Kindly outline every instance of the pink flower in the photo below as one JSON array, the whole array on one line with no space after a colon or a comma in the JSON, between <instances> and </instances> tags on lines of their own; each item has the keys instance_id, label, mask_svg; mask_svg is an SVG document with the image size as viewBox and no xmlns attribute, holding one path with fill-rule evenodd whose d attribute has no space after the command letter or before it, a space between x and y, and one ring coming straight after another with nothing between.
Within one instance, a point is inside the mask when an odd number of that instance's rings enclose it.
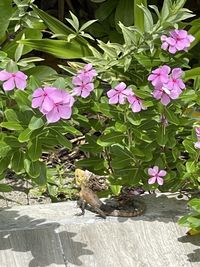
<instances>
[{"instance_id":1,"label":"pink flower","mask_svg":"<svg viewBox=\"0 0 200 267\"><path fill-rule=\"evenodd\" d=\"M41 88L36 89L34 93L33 92L32 107L35 108L39 108L40 111L46 116L47 120L49 123L53 123L58 121L61 119L68 119L71 117L72 113L72 107L74 103L74 99L68 92L52 87L44 87L43 89Z\"/></svg>"},{"instance_id":2,"label":"pink flower","mask_svg":"<svg viewBox=\"0 0 200 267\"><path fill-rule=\"evenodd\" d=\"M163 105L168 105L172 99L177 99L182 92L182 91L185 87L185 85L180 77L182 76L183 72L180 68L174 68L170 75L170 68L167 69L165 64L165 68L166 72L163 72L168 75L166 77L164 74L164 79L160 77L162 77L162 71L161 71L164 66L157 69L152 72L154 74L149 75L148 80L151 80L153 85L154 85L154 90L152 94L154 98L160 100ZM159 76L155 76L159 74L161 73L161 75ZM155 74L155 71L157 71L157 74Z\"/></svg>"},{"instance_id":3,"label":"pink flower","mask_svg":"<svg viewBox=\"0 0 200 267\"><path fill-rule=\"evenodd\" d=\"M159 185L163 185L164 180L163 179L162 177L166 176L167 172L164 170L159 170L159 167L157 166L152 167L154 168L149 168L148 170L148 174L152 177L150 178L149 178L148 182L149 184L153 184L157 182Z\"/></svg>"},{"instance_id":4,"label":"pink flower","mask_svg":"<svg viewBox=\"0 0 200 267\"><path fill-rule=\"evenodd\" d=\"M84 70L79 71L78 74L79 72L78 76L80 77L85 76L87 75L90 79L92 82L92 80L96 75L97 77L97 73L95 69L93 69L93 67L91 63L87 64L86 64L83 69Z\"/></svg>"},{"instance_id":5,"label":"pink flower","mask_svg":"<svg viewBox=\"0 0 200 267\"><path fill-rule=\"evenodd\" d=\"M129 98L127 98L129 103L131 104L131 108L133 112L140 112L143 108L143 110L147 109L143 106L142 101L143 100L138 97L133 94L135 93L132 93L132 94L127 97Z\"/></svg>"},{"instance_id":6,"label":"pink flower","mask_svg":"<svg viewBox=\"0 0 200 267\"><path fill-rule=\"evenodd\" d=\"M73 95L81 96L81 97L85 98L89 96L90 94L94 89L94 85L91 81L91 79L90 77L86 75L81 75L83 76L74 76L72 82L73 84L77 86L73 90Z\"/></svg>"},{"instance_id":7,"label":"pink flower","mask_svg":"<svg viewBox=\"0 0 200 267\"><path fill-rule=\"evenodd\" d=\"M194 147L197 149L200 149L200 141L194 143Z\"/></svg>"},{"instance_id":8,"label":"pink flower","mask_svg":"<svg viewBox=\"0 0 200 267\"><path fill-rule=\"evenodd\" d=\"M165 65L162 66L152 71L152 75L151 73L148 77L148 81L151 81L152 85L155 86L161 83L167 83L169 78L168 74L169 74L171 69L170 68L169 66Z\"/></svg>"},{"instance_id":9,"label":"pink flower","mask_svg":"<svg viewBox=\"0 0 200 267\"><path fill-rule=\"evenodd\" d=\"M24 90L25 88L27 83L26 81L28 77L22 72L20 71L14 72L16 73L11 73L4 70L3 70L1 71L0 72L0 81L6 81L3 84L3 88L5 91L9 91L14 89L15 88L19 88L17 89Z\"/></svg>"},{"instance_id":10,"label":"pink flower","mask_svg":"<svg viewBox=\"0 0 200 267\"><path fill-rule=\"evenodd\" d=\"M41 88L36 89L33 94L32 97L33 97L32 102L32 107L35 108L39 108L40 111L45 114L50 111L51 111L54 106L54 101L52 99L51 94L58 89L54 87L44 87L43 89Z\"/></svg>"},{"instance_id":11,"label":"pink flower","mask_svg":"<svg viewBox=\"0 0 200 267\"><path fill-rule=\"evenodd\" d=\"M122 82L118 84L115 88L110 90L107 93L108 98L109 96L109 104L115 104L119 103L120 104L124 104L126 99L127 99L127 97L133 94L132 90L130 88L126 88L126 84L123 82Z\"/></svg>"},{"instance_id":12,"label":"pink flower","mask_svg":"<svg viewBox=\"0 0 200 267\"><path fill-rule=\"evenodd\" d=\"M168 38L166 35L162 35L161 38L162 43L163 41L161 48L165 50L167 50L167 48L170 53L174 54L178 51L185 50L183 51L187 51L187 49L194 40L195 38L191 35L186 32L188 31L183 30L179 30L175 29L175 30L170 31L170 35Z\"/></svg>"},{"instance_id":13,"label":"pink flower","mask_svg":"<svg viewBox=\"0 0 200 267\"><path fill-rule=\"evenodd\" d=\"M172 73L167 83L165 83L165 87L167 87L170 91L170 97L173 99L177 99L182 92L182 91L185 87L185 85L180 77L182 76L183 72L181 69L182 68L174 68L172 71Z\"/></svg>"},{"instance_id":14,"label":"pink flower","mask_svg":"<svg viewBox=\"0 0 200 267\"><path fill-rule=\"evenodd\" d=\"M163 85L161 84L156 86L155 86L154 90L152 94L155 99L162 100L160 101L164 106L165 104L165 106L169 104L171 100L170 97L170 90Z\"/></svg>"},{"instance_id":15,"label":"pink flower","mask_svg":"<svg viewBox=\"0 0 200 267\"><path fill-rule=\"evenodd\" d=\"M51 98L53 99L54 105L53 103L53 108L48 112L46 114L47 121L50 123L54 123L60 120L61 119L68 119L71 117L72 113L72 107L74 102L74 98L68 93L66 91L57 89L57 90L52 93Z\"/></svg>"}]
</instances>

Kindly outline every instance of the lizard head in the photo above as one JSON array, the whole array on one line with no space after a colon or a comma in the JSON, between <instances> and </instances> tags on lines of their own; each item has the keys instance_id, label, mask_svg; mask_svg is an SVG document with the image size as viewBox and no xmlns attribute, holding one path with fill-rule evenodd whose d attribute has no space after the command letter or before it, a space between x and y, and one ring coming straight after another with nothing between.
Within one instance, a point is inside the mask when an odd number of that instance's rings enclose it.
<instances>
[{"instance_id":1,"label":"lizard head","mask_svg":"<svg viewBox=\"0 0 200 267\"><path fill-rule=\"evenodd\" d=\"M80 169L76 169L75 172L75 180L77 185L80 186L84 183L86 178L85 175L85 171L84 171Z\"/></svg>"}]
</instances>

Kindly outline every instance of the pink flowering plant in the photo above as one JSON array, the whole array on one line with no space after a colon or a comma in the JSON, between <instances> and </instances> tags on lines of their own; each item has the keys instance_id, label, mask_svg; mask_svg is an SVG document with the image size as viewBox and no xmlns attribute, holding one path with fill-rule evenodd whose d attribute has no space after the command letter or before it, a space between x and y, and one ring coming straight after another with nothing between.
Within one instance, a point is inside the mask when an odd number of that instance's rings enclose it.
<instances>
[{"instance_id":1,"label":"pink flowering plant","mask_svg":"<svg viewBox=\"0 0 200 267\"><path fill-rule=\"evenodd\" d=\"M169 1L160 12L155 8L150 9L145 5L140 5L139 10L143 10L143 16L137 19L134 26L125 26L119 22L121 38L120 43L106 42L100 41L94 45L83 38L79 31L60 40L54 39L70 32L64 24L61 26L56 20L32 5L33 10L48 26L55 36L49 40L18 39L15 56L7 55L2 59L0 75L1 89L1 149L0 156L1 178L5 177L6 170L10 169L18 174L24 174L35 183L42 185L47 184L49 171L43 159L45 153L63 148L69 153L73 147L73 141L76 137L80 137L82 141L79 149L82 158L74 163L77 167L90 170L96 174L108 175L111 187L110 194L118 194L122 185L128 185L148 191L158 189L162 191L183 191L190 188L199 190L200 186L199 174L200 170L199 158L200 148L200 128L198 107L200 103L200 73L199 68L195 68L190 61L192 49L199 41L191 22L183 30L181 21L193 16L189 10L183 8L185 1ZM37 65L33 58L30 65L23 57L22 46L41 50L65 60L65 65L56 66L56 70L49 66ZM71 55L65 47L71 48ZM157 21L153 14L154 10L157 15Z\"/></svg>"}]
</instances>

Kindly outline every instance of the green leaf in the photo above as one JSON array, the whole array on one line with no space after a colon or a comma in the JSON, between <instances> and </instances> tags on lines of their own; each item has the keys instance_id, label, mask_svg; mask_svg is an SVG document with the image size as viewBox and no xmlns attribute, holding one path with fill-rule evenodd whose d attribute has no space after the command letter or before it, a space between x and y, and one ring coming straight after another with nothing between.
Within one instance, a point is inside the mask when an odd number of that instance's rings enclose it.
<instances>
[{"instance_id":1,"label":"green leaf","mask_svg":"<svg viewBox=\"0 0 200 267\"><path fill-rule=\"evenodd\" d=\"M26 73L29 77L31 75L36 79L40 81L43 81L50 77L55 76L53 75L57 75L57 72L52 68L48 66L47 66L39 65L41 66L37 66L30 69L26 71Z\"/></svg>"},{"instance_id":2,"label":"green leaf","mask_svg":"<svg viewBox=\"0 0 200 267\"><path fill-rule=\"evenodd\" d=\"M164 0L163 6L161 12L161 17L162 21L166 20L164 19L167 18L170 12L170 7L171 9L172 4L171 0Z\"/></svg>"},{"instance_id":3,"label":"green leaf","mask_svg":"<svg viewBox=\"0 0 200 267\"><path fill-rule=\"evenodd\" d=\"M5 142L10 146L15 148L20 147L21 147L21 145L18 140L17 137L13 136L6 136L4 139Z\"/></svg>"},{"instance_id":4,"label":"green leaf","mask_svg":"<svg viewBox=\"0 0 200 267\"><path fill-rule=\"evenodd\" d=\"M156 135L157 137L157 143L161 146L165 146L168 140L168 134L167 134L165 126L161 125L157 131Z\"/></svg>"},{"instance_id":5,"label":"green leaf","mask_svg":"<svg viewBox=\"0 0 200 267\"><path fill-rule=\"evenodd\" d=\"M40 174L40 162L38 161L32 162L31 160L30 165L30 166L28 174L33 178L37 178Z\"/></svg>"},{"instance_id":6,"label":"green leaf","mask_svg":"<svg viewBox=\"0 0 200 267\"><path fill-rule=\"evenodd\" d=\"M27 39L25 40L21 40L17 43L21 43L32 48L33 49L54 55L58 58L67 59L71 59L80 58L92 55L90 50L87 46L83 46L81 43L77 43L73 41L72 42L68 42L63 40L53 40L45 39L39 40L41 39L35 40L31 39Z\"/></svg>"},{"instance_id":7,"label":"green leaf","mask_svg":"<svg viewBox=\"0 0 200 267\"><path fill-rule=\"evenodd\" d=\"M119 27L118 24L120 22L126 26L128 26L133 25L134 19L134 0L119 0L116 8L115 15L115 23L117 28Z\"/></svg>"},{"instance_id":8,"label":"green leaf","mask_svg":"<svg viewBox=\"0 0 200 267\"><path fill-rule=\"evenodd\" d=\"M200 76L200 67L195 67L197 68L194 68L190 70L185 71L184 74L185 72L184 81L186 81L191 79L195 79Z\"/></svg>"},{"instance_id":9,"label":"green leaf","mask_svg":"<svg viewBox=\"0 0 200 267\"><path fill-rule=\"evenodd\" d=\"M24 46L23 44L19 44L16 49L14 58L16 63L17 62L18 62L22 55ZM23 34L21 39L25 39L25 35Z\"/></svg>"},{"instance_id":10,"label":"green leaf","mask_svg":"<svg viewBox=\"0 0 200 267\"><path fill-rule=\"evenodd\" d=\"M39 162L40 167L40 171L39 176L34 179L34 182L41 186L44 185L46 185L47 181L47 169L45 163L41 162Z\"/></svg>"},{"instance_id":11,"label":"green leaf","mask_svg":"<svg viewBox=\"0 0 200 267\"><path fill-rule=\"evenodd\" d=\"M58 142L63 146L70 150L72 149L72 145L70 141L59 132L57 130L53 129L50 130L54 132L53 133L57 141Z\"/></svg>"},{"instance_id":12,"label":"green leaf","mask_svg":"<svg viewBox=\"0 0 200 267\"><path fill-rule=\"evenodd\" d=\"M79 31L81 31L79 32L83 31L91 25L97 21L98 20L90 20L88 21L82 25Z\"/></svg>"},{"instance_id":13,"label":"green leaf","mask_svg":"<svg viewBox=\"0 0 200 267\"><path fill-rule=\"evenodd\" d=\"M187 151L192 154L196 154L196 150L195 150L193 142L189 140L185 139L183 142L183 144L186 150Z\"/></svg>"},{"instance_id":14,"label":"green leaf","mask_svg":"<svg viewBox=\"0 0 200 267\"><path fill-rule=\"evenodd\" d=\"M107 0L96 9L95 16L99 21L104 21L107 17L111 16L110 15L116 7L116 6L118 2L118 0Z\"/></svg>"},{"instance_id":15,"label":"green leaf","mask_svg":"<svg viewBox=\"0 0 200 267\"><path fill-rule=\"evenodd\" d=\"M2 127L10 130L14 130L19 131L23 130L23 129L22 125L14 121L10 121L8 122L2 122L0 125Z\"/></svg>"},{"instance_id":16,"label":"green leaf","mask_svg":"<svg viewBox=\"0 0 200 267\"><path fill-rule=\"evenodd\" d=\"M176 125L179 125L179 120L177 116L175 115L174 111L170 110L169 108L165 107L164 111L165 109L165 115L168 121Z\"/></svg>"},{"instance_id":17,"label":"green leaf","mask_svg":"<svg viewBox=\"0 0 200 267\"><path fill-rule=\"evenodd\" d=\"M200 213L200 199L196 198L193 199L188 202L188 205L194 209L196 211Z\"/></svg>"},{"instance_id":18,"label":"green leaf","mask_svg":"<svg viewBox=\"0 0 200 267\"><path fill-rule=\"evenodd\" d=\"M195 173L197 169L196 163L197 162L193 161L190 160L186 162L186 169L188 173Z\"/></svg>"},{"instance_id":19,"label":"green leaf","mask_svg":"<svg viewBox=\"0 0 200 267\"><path fill-rule=\"evenodd\" d=\"M42 37L41 31L39 30L26 28L18 33L12 42L7 42L6 45L4 45L2 49L9 55L7 56L13 59L15 58L16 48L17 50L18 45L17 41L21 40L23 35L24 35L26 39L41 39ZM25 46L27 47L23 47L22 55L24 55L28 53L32 50L32 48Z\"/></svg>"},{"instance_id":20,"label":"green leaf","mask_svg":"<svg viewBox=\"0 0 200 267\"><path fill-rule=\"evenodd\" d=\"M44 22L51 31L55 34L62 34L62 35L67 37L70 34L75 34L75 32L70 28L60 21L54 17L43 11L39 9L34 5L31 5L31 6L35 12ZM87 41L83 38L81 36L77 36L77 41L74 43L78 44L77 43L87 44Z\"/></svg>"},{"instance_id":21,"label":"green leaf","mask_svg":"<svg viewBox=\"0 0 200 267\"><path fill-rule=\"evenodd\" d=\"M1 160L0 161L0 174L1 174L7 169L9 164L10 164L10 157L8 156L4 157L3 156Z\"/></svg>"},{"instance_id":22,"label":"green leaf","mask_svg":"<svg viewBox=\"0 0 200 267\"><path fill-rule=\"evenodd\" d=\"M120 145L112 145L111 148L110 152L112 157L112 164L113 168L118 169L120 169L128 166L135 161L134 154L131 152L126 148Z\"/></svg>"},{"instance_id":23,"label":"green leaf","mask_svg":"<svg viewBox=\"0 0 200 267\"><path fill-rule=\"evenodd\" d=\"M143 32L144 30L144 13L138 5L144 4L142 5L146 7L147 7L147 0L135 0L134 3L134 26L135 26L140 30Z\"/></svg>"},{"instance_id":24,"label":"green leaf","mask_svg":"<svg viewBox=\"0 0 200 267\"><path fill-rule=\"evenodd\" d=\"M72 145L70 141L65 137L61 134L60 133L57 137L57 139L59 143L60 144L66 148L70 150L72 149Z\"/></svg>"},{"instance_id":25,"label":"green leaf","mask_svg":"<svg viewBox=\"0 0 200 267\"><path fill-rule=\"evenodd\" d=\"M13 190L12 187L6 184L0 184L0 192L11 192Z\"/></svg>"},{"instance_id":26,"label":"green leaf","mask_svg":"<svg viewBox=\"0 0 200 267\"><path fill-rule=\"evenodd\" d=\"M31 130L28 128L26 129L20 133L19 137L18 138L19 142L21 142L21 143L29 141L31 133L32 133L32 130Z\"/></svg>"},{"instance_id":27,"label":"green leaf","mask_svg":"<svg viewBox=\"0 0 200 267\"><path fill-rule=\"evenodd\" d=\"M147 7L142 4L139 7L141 8L144 14L144 30L147 32L151 32L153 29L154 24L153 22L153 18L151 13Z\"/></svg>"},{"instance_id":28,"label":"green leaf","mask_svg":"<svg viewBox=\"0 0 200 267\"><path fill-rule=\"evenodd\" d=\"M0 141L0 157L2 158L6 156L7 154L11 149L11 147L6 143L2 141Z\"/></svg>"},{"instance_id":29,"label":"green leaf","mask_svg":"<svg viewBox=\"0 0 200 267\"><path fill-rule=\"evenodd\" d=\"M3 38L6 32L10 22L10 20L9 20L12 15L12 0L1 0L0 3L0 26L1 24L0 31L0 41Z\"/></svg>"},{"instance_id":30,"label":"green leaf","mask_svg":"<svg viewBox=\"0 0 200 267\"><path fill-rule=\"evenodd\" d=\"M38 137L34 138L32 141L31 139L30 145L28 149L28 154L30 158L32 161L36 161L41 157L42 153L42 149L40 141Z\"/></svg>"},{"instance_id":31,"label":"green leaf","mask_svg":"<svg viewBox=\"0 0 200 267\"><path fill-rule=\"evenodd\" d=\"M102 136L97 140L97 144L99 144L99 145L104 147L108 146L112 144L119 143L121 143L124 138L124 133L118 132L112 132L107 134L106 134Z\"/></svg>"},{"instance_id":32,"label":"green leaf","mask_svg":"<svg viewBox=\"0 0 200 267\"><path fill-rule=\"evenodd\" d=\"M43 119L42 118L38 118L34 116L33 116L30 121L29 125L28 126L30 130L33 130L41 128L44 124Z\"/></svg>"},{"instance_id":33,"label":"green leaf","mask_svg":"<svg viewBox=\"0 0 200 267\"><path fill-rule=\"evenodd\" d=\"M112 192L115 196L119 195L119 194L121 190L122 186L118 185L111 185L110 187Z\"/></svg>"},{"instance_id":34,"label":"green leaf","mask_svg":"<svg viewBox=\"0 0 200 267\"><path fill-rule=\"evenodd\" d=\"M19 150L20 151L15 151L11 160L11 167L16 173L22 171L24 167L24 154L23 152Z\"/></svg>"},{"instance_id":35,"label":"green leaf","mask_svg":"<svg viewBox=\"0 0 200 267\"><path fill-rule=\"evenodd\" d=\"M80 148L81 152L82 151L93 153L98 153L102 151L103 149L102 147L97 144L97 137L92 136L88 135L86 135L86 141L87 143L82 145Z\"/></svg>"},{"instance_id":36,"label":"green leaf","mask_svg":"<svg viewBox=\"0 0 200 267\"><path fill-rule=\"evenodd\" d=\"M5 116L7 120L8 121L19 122L19 120L16 113L13 109L6 109L4 115L5 113Z\"/></svg>"},{"instance_id":37,"label":"green leaf","mask_svg":"<svg viewBox=\"0 0 200 267\"><path fill-rule=\"evenodd\" d=\"M72 26L76 31L77 33L79 29L79 21L77 17L70 11L69 12L70 14L72 19L66 19Z\"/></svg>"},{"instance_id":38,"label":"green leaf","mask_svg":"<svg viewBox=\"0 0 200 267\"><path fill-rule=\"evenodd\" d=\"M31 107L31 103L29 99L28 100L29 94L29 93L25 91L21 90L16 90L15 93L15 99L17 103L21 110L22 108L22 111L25 107L25 110L30 110L28 109L32 110Z\"/></svg>"},{"instance_id":39,"label":"green leaf","mask_svg":"<svg viewBox=\"0 0 200 267\"><path fill-rule=\"evenodd\" d=\"M90 159L86 159L80 160L79 161L75 163L77 167L82 167L87 169L91 171L99 170L104 168L105 160L102 158L93 158L91 157Z\"/></svg>"}]
</instances>

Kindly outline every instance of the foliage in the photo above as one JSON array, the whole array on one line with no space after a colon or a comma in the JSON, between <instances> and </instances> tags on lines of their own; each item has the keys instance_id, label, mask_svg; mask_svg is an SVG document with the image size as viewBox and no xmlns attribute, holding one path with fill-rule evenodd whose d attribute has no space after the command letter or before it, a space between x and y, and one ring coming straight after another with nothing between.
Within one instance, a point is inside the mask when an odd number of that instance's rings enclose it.
<instances>
[{"instance_id":1,"label":"foliage","mask_svg":"<svg viewBox=\"0 0 200 267\"><path fill-rule=\"evenodd\" d=\"M64 147L68 150L72 149L71 138L78 135L85 136L85 144L80 146L80 150L85 153L85 158L77 162L77 166L84 168L98 174L109 175L112 193L117 194L122 185L140 186L147 190L158 188L162 191L175 191L185 189L199 189L200 184L199 175L200 170L199 157L199 151L194 144L197 140L194 129L200 126L199 119L198 105L200 101L199 80L199 64L190 70L189 60L192 56L191 52L199 43L198 21L186 22L181 22L194 16L188 9L184 8L185 0L175 1L165 0L161 11L154 5L147 6L147 1L102 1L99 19L105 21L115 9L115 26L120 37L118 42L105 42L101 40L93 40L92 36L84 31L89 27L96 26L97 22L93 20L81 24L76 16L71 12L71 19L66 19L73 29L36 7L31 0L16 1L8 12L11 19L9 24L2 28L2 35L1 68L12 74L20 70L28 76L26 90L6 90L3 79L0 102L1 106L1 113L0 117L2 130L0 134L1 149L0 154L1 178L2 180L8 167L18 174L24 174L36 184L41 185L50 184L49 171L41 158L44 152L52 151L57 147ZM177 99L171 99L169 105L164 105L153 97L153 87L147 79L150 72L164 65L168 65L171 69L180 68L184 69L184 81L187 87ZM44 108L43 104L33 107L32 96L37 88L54 87L72 94L76 101L73 107L73 113L70 120L60 120L55 123L47 122L45 116L51 111ZM189 53L179 52L172 56L169 52L161 49L161 35L167 35L171 29L187 28L196 39L188 49ZM59 64L60 70L36 63L44 60L29 53L34 49L51 54L55 57L68 60L74 59L67 64ZM131 91L133 99L120 104L111 103L109 99L109 90L125 83ZM154 169L159 178L163 176L164 184L149 184L149 173ZM92 64L97 74L86 82L88 78L83 75L92 69L86 70L88 65L84 66L83 61ZM88 96L82 94L79 82L87 84ZM49 96L52 107L64 104L56 100L58 96L54 100ZM136 111L134 99L140 99L141 109ZM102 12L109 3L107 16ZM12 42L8 39L13 35Z\"/></svg>"},{"instance_id":2,"label":"foliage","mask_svg":"<svg viewBox=\"0 0 200 267\"><path fill-rule=\"evenodd\" d=\"M180 219L179 220L179 224L183 226L189 227L190 229L188 233L191 235L200 234L200 199L198 198L194 198L188 202L188 205L192 208L193 212L190 214L185 216Z\"/></svg>"}]
</instances>

